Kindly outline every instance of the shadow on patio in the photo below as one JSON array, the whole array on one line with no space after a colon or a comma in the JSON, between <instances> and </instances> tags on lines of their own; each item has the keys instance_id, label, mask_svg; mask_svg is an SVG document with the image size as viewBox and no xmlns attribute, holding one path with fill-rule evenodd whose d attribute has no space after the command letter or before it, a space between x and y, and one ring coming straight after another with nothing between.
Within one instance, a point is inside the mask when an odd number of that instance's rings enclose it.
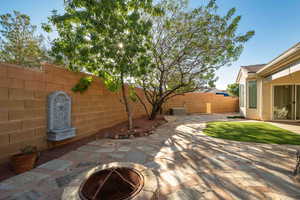
<instances>
[{"instance_id":1,"label":"shadow on patio","mask_svg":"<svg viewBox=\"0 0 300 200\"><path fill-rule=\"evenodd\" d=\"M153 169L159 181L160 195L160 200L169 199L192 200L207 199L300 199L300 186L292 180L292 171L295 165L295 150L298 146L248 143L217 139L202 134L201 132L207 121L227 121L226 115L194 115L192 116L181 117L176 121L165 124L158 128L154 134L148 137L138 138L131 140L97 140L80 147L76 150L66 154L60 158L49 162L31 171L31 176L38 174L41 178L28 178L28 172L22 177L17 176L0 184L1 193L0 198L14 198L20 195L38 197L32 199L59 199L63 190L79 173L99 164L114 162L133 162L142 164Z\"/></svg>"}]
</instances>

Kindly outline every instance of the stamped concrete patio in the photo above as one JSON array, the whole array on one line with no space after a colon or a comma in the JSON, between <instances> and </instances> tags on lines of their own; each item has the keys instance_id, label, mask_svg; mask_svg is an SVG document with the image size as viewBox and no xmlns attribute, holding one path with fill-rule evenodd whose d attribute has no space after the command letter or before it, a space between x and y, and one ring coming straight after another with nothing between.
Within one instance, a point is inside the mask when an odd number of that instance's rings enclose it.
<instances>
[{"instance_id":1,"label":"stamped concrete patio","mask_svg":"<svg viewBox=\"0 0 300 200\"><path fill-rule=\"evenodd\" d=\"M175 121L163 125L157 129L152 136L127 140L97 140L81 147L59 158L44 164L29 172L8 179L0 183L0 199L10 200L14 199L21 200L52 200L59 199L64 189L79 173L99 164L119 161L139 163L153 169L159 179L160 199L180 200L219 199L280 199L284 200L295 199L300 199L300 185L293 180L292 171L295 165L295 152L298 146L261 144L237 142L212 138L201 133L206 121L227 121L226 116L222 115L194 115L179 118Z\"/></svg>"}]
</instances>

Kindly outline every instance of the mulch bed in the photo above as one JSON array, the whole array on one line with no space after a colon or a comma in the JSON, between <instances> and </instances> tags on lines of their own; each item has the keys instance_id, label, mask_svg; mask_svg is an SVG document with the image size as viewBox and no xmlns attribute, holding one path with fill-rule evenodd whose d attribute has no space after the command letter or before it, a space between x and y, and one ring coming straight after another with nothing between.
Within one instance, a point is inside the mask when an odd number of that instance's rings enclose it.
<instances>
[{"instance_id":1,"label":"mulch bed","mask_svg":"<svg viewBox=\"0 0 300 200\"><path fill-rule=\"evenodd\" d=\"M96 139L107 138L118 138L118 139L147 136L147 135L152 134L152 131L162 124L166 123L165 119L161 116L157 116L156 120L149 120L145 117L139 118L134 120L134 129L132 132L128 132L128 128L127 122L120 123L112 127L100 130L99 132L91 136L57 147L51 149L45 150L40 152L40 158L37 163L37 165L40 165L54 159L56 159L71 151L75 150L80 147ZM0 166L0 182L15 175L11 168L10 163L5 163Z\"/></svg>"},{"instance_id":2,"label":"mulch bed","mask_svg":"<svg viewBox=\"0 0 300 200\"><path fill-rule=\"evenodd\" d=\"M165 123L167 123L166 122L163 116L157 116L155 120L149 120L146 118L141 118L134 120L134 129L130 132L128 131L128 127L127 122L122 123L106 129L104 129L100 131L96 134L97 138L101 138L122 139L126 139L130 137L128 136L135 137L139 137L146 136L152 134L152 131L154 131L156 127Z\"/></svg>"}]
</instances>

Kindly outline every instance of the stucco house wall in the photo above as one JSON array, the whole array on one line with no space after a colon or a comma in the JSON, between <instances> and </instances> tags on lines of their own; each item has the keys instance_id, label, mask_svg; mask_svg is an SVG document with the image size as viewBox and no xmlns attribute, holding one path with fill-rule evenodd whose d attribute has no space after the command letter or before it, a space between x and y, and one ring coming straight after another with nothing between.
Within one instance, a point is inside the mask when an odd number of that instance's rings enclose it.
<instances>
[{"instance_id":1,"label":"stucco house wall","mask_svg":"<svg viewBox=\"0 0 300 200\"><path fill-rule=\"evenodd\" d=\"M261 101L261 97L260 93L261 89L261 78L248 78L246 82L246 88L245 86L246 94L246 118L259 120L260 119ZM252 81L250 80L256 80L257 82L257 107L255 108L249 108L249 94L248 81Z\"/></svg>"},{"instance_id":2,"label":"stucco house wall","mask_svg":"<svg viewBox=\"0 0 300 200\"><path fill-rule=\"evenodd\" d=\"M243 69L241 69L239 78L238 83L244 85L244 106L239 105L240 110L240 114L245 117L251 119L259 119L260 117L260 113L261 97L260 93L262 85L262 80L253 75L249 75L247 70ZM249 98L248 81L252 81L250 80L256 80L257 82L257 98L258 96L257 103L257 107L256 109L252 108L249 108ZM241 96L241 91L240 94Z\"/></svg>"},{"instance_id":3,"label":"stucco house wall","mask_svg":"<svg viewBox=\"0 0 300 200\"><path fill-rule=\"evenodd\" d=\"M273 120L273 89L275 85L300 85L300 43L298 43L271 61L267 64L261 65L256 65L242 66L239 72L238 77L236 82L245 85L245 107L240 107L241 114L250 119L269 120ZM249 94L248 81L251 80L257 80L257 109L249 109ZM296 106L297 110L300 109L300 107ZM297 100L295 100L298 105Z\"/></svg>"},{"instance_id":4,"label":"stucco house wall","mask_svg":"<svg viewBox=\"0 0 300 200\"><path fill-rule=\"evenodd\" d=\"M263 90L262 88L263 96L263 102L262 106L263 110L261 119L264 120L272 120L272 114L273 108L272 110L273 104L273 86L276 85L286 85L291 84L289 85L297 84L295 85L300 84L300 72L296 72L292 74L288 76L287 76L271 81L264 81L263 84Z\"/></svg>"},{"instance_id":5,"label":"stucco house wall","mask_svg":"<svg viewBox=\"0 0 300 200\"><path fill-rule=\"evenodd\" d=\"M246 84L247 72L245 70L241 69L240 74L239 82L240 86L242 83L244 86L244 104L245 105L241 106L241 100L239 104L239 109L240 115L245 116L246 116L246 91L245 93ZM241 95L241 90L240 92L240 97Z\"/></svg>"}]
</instances>

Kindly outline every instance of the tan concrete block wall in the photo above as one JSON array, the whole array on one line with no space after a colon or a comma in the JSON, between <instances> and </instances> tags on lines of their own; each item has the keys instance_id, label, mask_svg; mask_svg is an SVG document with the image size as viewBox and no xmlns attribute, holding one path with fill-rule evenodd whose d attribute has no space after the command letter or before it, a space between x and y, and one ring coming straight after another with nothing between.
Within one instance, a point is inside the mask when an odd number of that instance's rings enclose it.
<instances>
[{"instance_id":1,"label":"tan concrete block wall","mask_svg":"<svg viewBox=\"0 0 300 200\"><path fill-rule=\"evenodd\" d=\"M5 64L0 64L0 162L6 161L12 155L20 151L18 150L28 144L37 146L41 150L49 148L86 137L95 133L100 130L114 125L124 121L127 119L125 110L123 105L120 101L121 97L121 92L114 93L107 90L101 80L96 77L90 88L82 94L72 92L71 88L77 83L81 77L86 76L86 74L73 72L51 65L45 65L41 71L24 68L18 66ZM47 142L46 136L47 128L47 97L50 93L58 90L65 91L72 99L72 126L76 127L77 131L77 137L66 141L54 144ZM185 102L188 108L188 112L206 112L206 103L211 103L212 112L230 112L237 111L238 102L237 99L209 94L188 94L181 97L177 97L167 104L171 107L180 102ZM133 107L134 117L140 117L145 115L144 109L138 102ZM139 93L142 90L137 89Z\"/></svg>"},{"instance_id":2,"label":"tan concrete block wall","mask_svg":"<svg viewBox=\"0 0 300 200\"><path fill-rule=\"evenodd\" d=\"M120 101L120 93L115 93L108 91L99 79L95 79L91 87L83 94L71 92L71 88L78 82L80 78L87 75L82 73L76 73L57 67L49 65L45 65L43 71L27 69L18 66L5 64L0 64L0 161L6 160L9 156L18 152L20 148L28 144L36 145L40 149L45 149L56 145L47 142L46 138L47 124L47 96L52 92L60 90L64 91L70 95L72 99L72 125L77 128L77 138L65 142L70 142L88 136L95 133L101 129L109 127L126 120L126 114L123 105ZM141 105L137 103L133 107L134 113L134 117L139 117L145 114Z\"/></svg>"},{"instance_id":3,"label":"tan concrete block wall","mask_svg":"<svg viewBox=\"0 0 300 200\"><path fill-rule=\"evenodd\" d=\"M219 113L238 112L239 108L238 98L230 97L225 97L222 95L218 95L211 93L188 93L188 94L177 96L169 100L164 106L164 110L167 111L171 108L174 107L185 107L187 112L190 113Z\"/></svg>"}]
</instances>

